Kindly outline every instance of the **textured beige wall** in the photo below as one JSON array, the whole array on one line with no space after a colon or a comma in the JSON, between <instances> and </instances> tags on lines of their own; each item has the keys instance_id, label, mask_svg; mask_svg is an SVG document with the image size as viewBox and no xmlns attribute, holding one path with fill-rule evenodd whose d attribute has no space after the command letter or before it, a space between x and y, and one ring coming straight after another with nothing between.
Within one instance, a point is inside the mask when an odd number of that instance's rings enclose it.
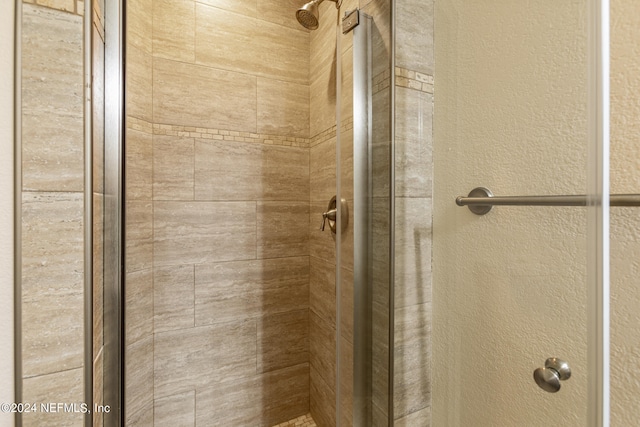
<instances>
[{"instance_id":1,"label":"textured beige wall","mask_svg":"<svg viewBox=\"0 0 640 427\"><path fill-rule=\"evenodd\" d=\"M467 194L475 186L487 186L499 195L554 194L580 194L585 192L586 139L586 2L534 2L450 0L436 3L436 96L434 130L434 249L433 380L433 424L451 426L586 425L586 212L584 208L520 207L499 207L481 218L455 205L455 196ZM537 388L531 373L552 355L570 362L574 374L554 396Z\"/></svg>"},{"instance_id":2,"label":"textured beige wall","mask_svg":"<svg viewBox=\"0 0 640 427\"><path fill-rule=\"evenodd\" d=\"M637 397L640 393L640 335L638 326L640 322L640 292L637 287L640 274L640 216L637 208L612 208L611 213L611 374L611 426L619 427L638 424L640 417L640 402ZM640 4L633 0L612 0L611 5L611 193L638 193L640 189L640 147L640 123L638 119L640 108L638 98L640 91Z\"/></svg>"},{"instance_id":3,"label":"textured beige wall","mask_svg":"<svg viewBox=\"0 0 640 427\"><path fill-rule=\"evenodd\" d=\"M3 154L0 161L0 226L0 309L0 341L4 343L0 351L0 402L14 402L14 372L13 353L14 349L13 300L13 217L14 208L13 197L14 193L13 182L13 155L14 83L13 79L14 69L14 16L15 2L11 0L2 0L0 7L4 12L0 18L0 75L6 76L0 82L0 150ZM12 414L2 413L0 417L0 427L12 427L14 423L14 418Z\"/></svg>"}]
</instances>

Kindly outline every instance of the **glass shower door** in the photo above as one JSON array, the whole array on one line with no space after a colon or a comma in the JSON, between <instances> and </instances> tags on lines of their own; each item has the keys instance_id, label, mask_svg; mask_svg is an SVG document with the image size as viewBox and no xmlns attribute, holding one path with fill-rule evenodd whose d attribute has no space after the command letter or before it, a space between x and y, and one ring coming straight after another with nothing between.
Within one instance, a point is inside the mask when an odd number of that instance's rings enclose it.
<instances>
[{"instance_id":1,"label":"glass shower door","mask_svg":"<svg viewBox=\"0 0 640 427\"><path fill-rule=\"evenodd\" d=\"M606 189L606 112L600 83L604 80L595 53L600 34L596 2L478 2L463 0L436 2L436 94L434 127L433 310L433 425L462 426L563 426L608 425L606 410L606 322L606 281L608 193ZM458 196L489 197L491 191L496 202L500 196L581 196L577 198L502 199L501 203L519 205L489 207L486 199L472 209L455 205ZM474 203L464 198L460 204Z\"/></svg>"}]
</instances>

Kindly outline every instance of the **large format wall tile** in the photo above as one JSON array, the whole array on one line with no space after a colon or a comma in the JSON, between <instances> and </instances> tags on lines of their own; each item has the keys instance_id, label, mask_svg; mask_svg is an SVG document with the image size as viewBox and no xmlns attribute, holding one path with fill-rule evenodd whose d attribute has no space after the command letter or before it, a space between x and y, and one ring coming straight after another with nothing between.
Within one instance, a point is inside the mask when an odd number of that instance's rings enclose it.
<instances>
[{"instance_id":1,"label":"large format wall tile","mask_svg":"<svg viewBox=\"0 0 640 427\"><path fill-rule=\"evenodd\" d=\"M232 260L255 259L256 255L256 202L186 202L156 201L154 205L154 263L159 266L201 263Z\"/></svg>"},{"instance_id":2,"label":"large format wall tile","mask_svg":"<svg viewBox=\"0 0 640 427\"><path fill-rule=\"evenodd\" d=\"M22 284L23 320L22 324L23 342L23 375L28 376L40 375L82 366L83 360L82 330L83 302L83 195L79 193L23 193L22 204Z\"/></svg>"},{"instance_id":3,"label":"large format wall tile","mask_svg":"<svg viewBox=\"0 0 640 427\"><path fill-rule=\"evenodd\" d=\"M153 187L152 182L153 177L152 174L153 165L152 150L152 137L151 133L126 128L126 160L125 164L126 172L126 197L127 201L134 200L151 200Z\"/></svg>"},{"instance_id":4,"label":"large format wall tile","mask_svg":"<svg viewBox=\"0 0 640 427\"><path fill-rule=\"evenodd\" d=\"M258 19L242 16L196 2L196 59L198 64L265 77L308 85L309 79L309 58L308 53L309 35L307 31L289 28Z\"/></svg>"},{"instance_id":5,"label":"large format wall tile","mask_svg":"<svg viewBox=\"0 0 640 427\"><path fill-rule=\"evenodd\" d=\"M152 45L153 41L151 36L152 32L152 14L149 13L152 9L153 0L139 0L126 3L127 23L127 28L126 37L129 48L132 46L148 54L152 54ZM104 6L99 8L104 12ZM105 1L101 0L102 4Z\"/></svg>"},{"instance_id":6,"label":"large format wall tile","mask_svg":"<svg viewBox=\"0 0 640 427\"><path fill-rule=\"evenodd\" d=\"M430 340L431 326L431 304L419 304L397 309L395 314L394 339L394 417L399 418L430 406L431 382L431 344Z\"/></svg>"},{"instance_id":7,"label":"large format wall tile","mask_svg":"<svg viewBox=\"0 0 640 427\"><path fill-rule=\"evenodd\" d=\"M50 9L23 4L22 52L22 150L23 188L27 190L46 191L82 191L84 171L83 150L83 90L82 17Z\"/></svg>"},{"instance_id":8,"label":"large format wall tile","mask_svg":"<svg viewBox=\"0 0 640 427\"><path fill-rule=\"evenodd\" d=\"M317 79L312 79L310 83L310 115L309 119L310 123L310 136L312 137L336 125L336 80L335 67L332 68L320 74Z\"/></svg>"},{"instance_id":9,"label":"large format wall tile","mask_svg":"<svg viewBox=\"0 0 640 427\"><path fill-rule=\"evenodd\" d=\"M155 397L159 398L209 386L213 381L236 380L256 375L256 320L248 320L201 327L156 333L154 353Z\"/></svg>"},{"instance_id":10,"label":"large format wall tile","mask_svg":"<svg viewBox=\"0 0 640 427\"><path fill-rule=\"evenodd\" d=\"M47 375L24 379L22 401L32 403L66 403L70 404L75 402L79 403L84 401L83 386L83 369L79 368ZM53 425L63 427L82 427L84 423L84 415L80 413L48 412L41 411L39 406L38 411L23 414L23 427L31 427L48 426Z\"/></svg>"},{"instance_id":11,"label":"large format wall tile","mask_svg":"<svg viewBox=\"0 0 640 427\"><path fill-rule=\"evenodd\" d=\"M195 311L196 325L204 325L304 309L308 307L309 297L309 257L297 257L220 263L212 264L196 265Z\"/></svg>"},{"instance_id":12,"label":"large format wall tile","mask_svg":"<svg viewBox=\"0 0 640 427\"><path fill-rule=\"evenodd\" d=\"M310 370L310 412L318 427L333 427L336 425L335 394L335 390L327 385L315 369L311 365Z\"/></svg>"},{"instance_id":13,"label":"large format wall tile","mask_svg":"<svg viewBox=\"0 0 640 427\"><path fill-rule=\"evenodd\" d=\"M153 62L153 115L155 123L171 124L255 132L257 119L256 92L257 88L256 77L241 73L221 70L163 59L155 58ZM209 39L209 44L217 44Z\"/></svg>"},{"instance_id":14,"label":"large format wall tile","mask_svg":"<svg viewBox=\"0 0 640 427\"><path fill-rule=\"evenodd\" d=\"M335 329L326 322L321 319L314 313L310 310L309 321L309 341L310 363L311 366L331 389L335 391L336 375L336 338Z\"/></svg>"},{"instance_id":15,"label":"large format wall tile","mask_svg":"<svg viewBox=\"0 0 640 427\"><path fill-rule=\"evenodd\" d=\"M134 117L148 121L152 121L152 99L149 95L152 91L152 56L133 46L128 46L129 51L127 55L126 72L126 104L127 108L126 112L127 116Z\"/></svg>"},{"instance_id":16,"label":"large format wall tile","mask_svg":"<svg viewBox=\"0 0 640 427\"><path fill-rule=\"evenodd\" d=\"M154 270L154 285L153 289L154 297L154 332L193 327L194 323L195 302L194 297L194 265L184 265L182 266L156 267Z\"/></svg>"},{"instance_id":17,"label":"large format wall tile","mask_svg":"<svg viewBox=\"0 0 640 427\"><path fill-rule=\"evenodd\" d=\"M336 311L336 290L335 279L336 275L335 262L326 262L314 256L310 256L309 306L311 310L315 314L331 327L335 327Z\"/></svg>"},{"instance_id":18,"label":"large format wall tile","mask_svg":"<svg viewBox=\"0 0 640 427\"><path fill-rule=\"evenodd\" d=\"M221 9L228 11L235 12L240 15L243 15L247 17L256 17L257 0L196 0L199 2L216 8ZM241 16L236 19L243 19Z\"/></svg>"},{"instance_id":19,"label":"large format wall tile","mask_svg":"<svg viewBox=\"0 0 640 427\"><path fill-rule=\"evenodd\" d=\"M433 75L434 67L433 47L434 39L433 35L434 15L434 1L424 2L420 0L398 0L396 7L397 15L395 19L398 23L396 27L396 65L405 68L422 72Z\"/></svg>"},{"instance_id":20,"label":"large format wall tile","mask_svg":"<svg viewBox=\"0 0 640 427\"><path fill-rule=\"evenodd\" d=\"M195 3L193 0L183 0L179 1L171 0L153 0L153 53L154 57L160 57L180 61L193 63L195 60L195 28L196 24Z\"/></svg>"},{"instance_id":21,"label":"large format wall tile","mask_svg":"<svg viewBox=\"0 0 640 427\"><path fill-rule=\"evenodd\" d=\"M139 201L131 200L126 203L125 215L126 225L126 249L125 253L126 259L126 271L129 272L151 268L153 264L153 206L151 201Z\"/></svg>"},{"instance_id":22,"label":"large format wall tile","mask_svg":"<svg viewBox=\"0 0 640 427\"><path fill-rule=\"evenodd\" d=\"M309 201L303 202L258 202L257 208L258 234L257 240L258 244L257 251L259 258L268 258L297 256L309 254L309 230L308 226L309 216Z\"/></svg>"},{"instance_id":23,"label":"large format wall tile","mask_svg":"<svg viewBox=\"0 0 640 427\"><path fill-rule=\"evenodd\" d=\"M257 352L257 372L267 372L309 362L309 309L300 310L287 312L266 316L258 321Z\"/></svg>"},{"instance_id":24,"label":"large format wall tile","mask_svg":"<svg viewBox=\"0 0 640 427\"><path fill-rule=\"evenodd\" d=\"M125 294L126 314L125 323L127 344L132 344L152 334L153 330L153 269L146 269L127 273L125 283Z\"/></svg>"},{"instance_id":25,"label":"large format wall tile","mask_svg":"<svg viewBox=\"0 0 640 427\"><path fill-rule=\"evenodd\" d=\"M413 198L396 198L395 247L395 304L397 308L431 301L431 264L432 242L432 229L431 225L432 209L431 199Z\"/></svg>"},{"instance_id":26,"label":"large format wall tile","mask_svg":"<svg viewBox=\"0 0 640 427\"><path fill-rule=\"evenodd\" d=\"M309 409L309 366L307 363L259 375L255 375L244 379L231 381L211 381L207 388L198 389L196 396L196 425L204 427L231 426L250 426L269 427L307 413Z\"/></svg>"},{"instance_id":27,"label":"large format wall tile","mask_svg":"<svg viewBox=\"0 0 640 427\"><path fill-rule=\"evenodd\" d=\"M154 400L154 425L159 426L195 427L195 390Z\"/></svg>"},{"instance_id":28,"label":"large format wall tile","mask_svg":"<svg viewBox=\"0 0 640 427\"><path fill-rule=\"evenodd\" d=\"M126 410L127 418L137 413L152 404L153 400L154 384L153 354L154 344L154 340L153 335L149 334L139 341L131 345L127 345L126 370L126 386L125 393L127 401Z\"/></svg>"},{"instance_id":29,"label":"large format wall tile","mask_svg":"<svg viewBox=\"0 0 640 427\"><path fill-rule=\"evenodd\" d=\"M264 20L289 27L298 30L305 28L301 26L295 17L295 11L303 5L306 1L296 0L257 0L257 17ZM215 0L206 0L209 1L217 1Z\"/></svg>"},{"instance_id":30,"label":"large format wall tile","mask_svg":"<svg viewBox=\"0 0 640 427\"><path fill-rule=\"evenodd\" d=\"M154 200L193 200L194 196L194 139L190 138L170 136L153 135L153 196Z\"/></svg>"},{"instance_id":31,"label":"large format wall tile","mask_svg":"<svg viewBox=\"0 0 640 427\"><path fill-rule=\"evenodd\" d=\"M309 85L276 80L259 77L257 81L257 91L258 133L284 135L305 138L309 138Z\"/></svg>"},{"instance_id":32,"label":"large format wall tile","mask_svg":"<svg viewBox=\"0 0 640 427\"><path fill-rule=\"evenodd\" d=\"M197 200L307 200L309 192L309 150L301 148L284 147L232 141L212 141L196 139L195 182L195 196Z\"/></svg>"},{"instance_id":33,"label":"large format wall tile","mask_svg":"<svg viewBox=\"0 0 640 427\"><path fill-rule=\"evenodd\" d=\"M310 149L309 183L310 182L311 201L321 201L325 203L325 207L336 193L336 138L334 137L315 146Z\"/></svg>"}]
</instances>

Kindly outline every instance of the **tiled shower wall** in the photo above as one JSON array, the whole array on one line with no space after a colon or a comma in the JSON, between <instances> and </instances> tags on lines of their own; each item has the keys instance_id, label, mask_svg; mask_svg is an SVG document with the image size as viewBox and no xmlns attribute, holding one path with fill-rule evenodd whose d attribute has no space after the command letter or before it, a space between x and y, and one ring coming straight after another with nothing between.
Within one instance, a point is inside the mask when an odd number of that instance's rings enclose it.
<instances>
[{"instance_id":1,"label":"tiled shower wall","mask_svg":"<svg viewBox=\"0 0 640 427\"><path fill-rule=\"evenodd\" d=\"M23 402L83 402L83 286L84 258L83 233L84 173L83 146L83 106L82 3L38 1L33 4L23 4L22 51L22 320L21 327L22 337ZM82 426L82 414L49 414L38 412L23 415L23 426L51 425Z\"/></svg>"},{"instance_id":2,"label":"tiled shower wall","mask_svg":"<svg viewBox=\"0 0 640 427\"><path fill-rule=\"evenodd\" d=\"M309 412L309 33L298 25L290 10L270 1L249 2L148 0L129 5L127 155L127 380L129 425L273 425Z\"/></svg>"},{"instance_id":3,"label":"tiled shower wall","mask_svg":"<svg viewBox=\"0 0 640 427\"><path fill-rule=\"evenodd\" d=\"M153 372L154 352L153 319L153 241L152 170L152 118L151 95L152 63L151 16L152 4L151 0L127 2L126 67L126 82L125 197L125 297L125 418L127 426L153 426L154 382Z\"/></svg>"}]
</instances>

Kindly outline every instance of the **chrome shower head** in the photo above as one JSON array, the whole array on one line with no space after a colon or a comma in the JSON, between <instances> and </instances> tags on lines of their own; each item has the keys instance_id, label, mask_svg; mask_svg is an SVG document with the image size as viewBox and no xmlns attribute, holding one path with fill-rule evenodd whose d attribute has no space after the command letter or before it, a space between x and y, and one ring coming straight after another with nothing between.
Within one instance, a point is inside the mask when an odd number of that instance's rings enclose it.
<instances>
[{"instance_id":1,"label":"chrome shower head","mask_svg":"<svg viewBox=\"0 0 640 427\"><path fill-rule=\"evenodd\" d=\"M319 24L319 10L318 6L325 0L312 0L302 6L296 13L296 17L299 23L306 28L310 30L314 30L318 28ZM336 7L338 10L343 0L328 0L336 3Z\"/></svg>"},{"instance_id":2,"label":"chrome shower head","mask_svg":"<svg viewBox=\"0 0 640 427\"><path fill-rule=\"evenodd\" d=\"M318 5L324 0L312 0L301 7L296 13L296 17L299 23L306 28L310 30L314 30L318 28L319 24L319 14Z\"/></svg>"}]
</instances>

